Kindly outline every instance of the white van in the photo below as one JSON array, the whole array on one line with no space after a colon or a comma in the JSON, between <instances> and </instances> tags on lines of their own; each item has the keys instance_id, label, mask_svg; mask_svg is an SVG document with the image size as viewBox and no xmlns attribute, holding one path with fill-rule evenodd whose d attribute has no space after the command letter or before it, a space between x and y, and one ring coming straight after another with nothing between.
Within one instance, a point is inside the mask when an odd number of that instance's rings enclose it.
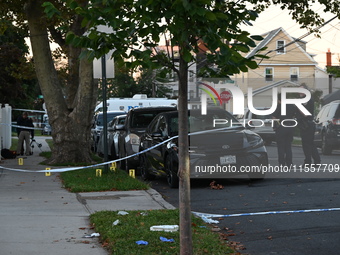
<instances>
[{"instance_id":1,"label":"white van","mask_svg":"<svg viewBox=\"0 0 340 255\"><path fill-rule=\"evenodd\" d=\"M175 99L159 98L148 98L146 94L137 94L130 98L111 98L107 100L107 111L123 111L127 112L132 108L144 107L151 106L177 106L177 100ZM95 112L99 112L103 111L103 104L101 101L95 108Z\"/></svg>"}]
</instances>

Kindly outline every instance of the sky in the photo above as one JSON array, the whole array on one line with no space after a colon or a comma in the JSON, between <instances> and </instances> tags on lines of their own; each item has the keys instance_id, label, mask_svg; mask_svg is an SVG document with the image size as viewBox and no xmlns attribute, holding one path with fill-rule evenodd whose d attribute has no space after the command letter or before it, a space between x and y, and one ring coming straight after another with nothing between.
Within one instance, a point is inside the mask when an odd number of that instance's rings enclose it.
<instances>
[{"instance_id":1,"label":"sky","mask_svg":"<svg viewBox=\"0 0 340 255\"><path fill-rule=\"evenodd\" d=\"M307 52L316 55L314 58L318 63L319 67L324 68L326 65L326 52L330 49L332 56L332 65L339 65L340 51L340 21L337 17L336 19L327 24L320 29L321 33L321 40L312 34L302 39L302 40L306 42ZM254 22L252 22L253 26L243 26L241 27L253 35L258 34L263 34L267 32L282 27L291 37L298 38L309 32L305 29L301 29L297 23L291 19L288 11L282 10L278 7L272 6L264 12L259 15L258 19ZM319 6L315 6L313 9L318 11L319 14L327 21L334 17L334 14L324 13Z\"/></svg>"}]
</instances>

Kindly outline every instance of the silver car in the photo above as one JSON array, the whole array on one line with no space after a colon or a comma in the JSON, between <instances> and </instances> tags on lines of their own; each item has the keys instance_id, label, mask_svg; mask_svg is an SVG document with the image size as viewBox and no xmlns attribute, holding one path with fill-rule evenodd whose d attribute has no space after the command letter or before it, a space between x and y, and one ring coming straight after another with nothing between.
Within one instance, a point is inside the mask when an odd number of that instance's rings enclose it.
<instances>
[{"instance_id":1,"label":"silver car","mask_svg":"<svg viewBox=\"0 0 340 255\"><path fill-rule=\"evenodd\" d=\"M108 147L107 145L108 152L108 156L110 160L113 160L118 158L118 142L119 132L121 132L115 128L119 125L124 125L126 117L126 114L122 115L120 115L116 116L113 120L109 122L107 130L107 141ZM97 151L99 156L103 156L104 154L104 132L102 131L98 142Z\"/></svg>"}]
</instances>

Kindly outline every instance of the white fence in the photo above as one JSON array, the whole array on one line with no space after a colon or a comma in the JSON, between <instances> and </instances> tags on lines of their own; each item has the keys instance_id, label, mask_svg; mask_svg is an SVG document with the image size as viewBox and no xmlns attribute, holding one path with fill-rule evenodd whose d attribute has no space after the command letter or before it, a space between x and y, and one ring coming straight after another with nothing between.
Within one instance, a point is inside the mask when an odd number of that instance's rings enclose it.
<instances>
[{"instance_id":1,"label":"white fence","mask_svg":"<svg viewBox=\"0 0 340 255\"><path fill-rule=\"evenodd\" d=\"M12 129L11 125L12 115L12 107L7 104L6 103L4 107L1 107L0 114L0 140L1 138L0 145L0 149L6 148L9 150L12 144Z\"/></svg>"}]
</instances>

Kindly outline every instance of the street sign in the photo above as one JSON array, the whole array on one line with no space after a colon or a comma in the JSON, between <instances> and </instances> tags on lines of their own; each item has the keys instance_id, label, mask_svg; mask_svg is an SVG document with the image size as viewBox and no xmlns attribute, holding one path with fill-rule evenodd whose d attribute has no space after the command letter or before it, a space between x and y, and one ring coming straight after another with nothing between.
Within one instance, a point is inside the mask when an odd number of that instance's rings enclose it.
<instances>
[{"instance_id":1,"label":"street sign","mask_svg":"<svg viewBox=\"0 0 340 255\"><path fill-rule=\"evenodd\" d=\"M220 93L221 100L225 103L229 103L227 102L232 98L232 94L228 91L224 91Z\"/></svg>"}]
</instances>

